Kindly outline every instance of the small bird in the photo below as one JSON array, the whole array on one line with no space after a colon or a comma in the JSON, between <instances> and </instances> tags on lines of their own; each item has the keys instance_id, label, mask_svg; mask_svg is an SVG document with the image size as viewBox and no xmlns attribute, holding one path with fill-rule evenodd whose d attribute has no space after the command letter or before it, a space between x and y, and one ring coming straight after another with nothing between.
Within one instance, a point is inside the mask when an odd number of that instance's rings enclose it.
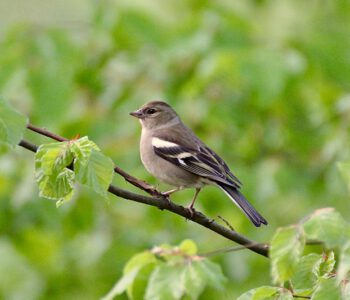
<instances>
[{"instance_id":1,"label":"small bird","mask_svg":"<svg viewBox=\"0 0 350 300\"><path fill-rule=\"evenodd\" d=\"M237 177L232 173L226 163L212 150L201 141L181 120L177 114L170 105L162 101L152 101L147 103L136 111L129 114L139 119L142 127L142 131L140 143L140 153L142 162L148 172L161 181L166 183L175 187L175 188L162 194L167 197L171 194L185 188L195 188L196 191L192 201L188 208L192 217L194 212L194 204L199 193L202 187L206 185L215 185L222 189L227 195L247 216L255 226L260 227L261 223L267 225L267 222L254 208L240 192L241 183Z\"/></svg>"}]
</instances>

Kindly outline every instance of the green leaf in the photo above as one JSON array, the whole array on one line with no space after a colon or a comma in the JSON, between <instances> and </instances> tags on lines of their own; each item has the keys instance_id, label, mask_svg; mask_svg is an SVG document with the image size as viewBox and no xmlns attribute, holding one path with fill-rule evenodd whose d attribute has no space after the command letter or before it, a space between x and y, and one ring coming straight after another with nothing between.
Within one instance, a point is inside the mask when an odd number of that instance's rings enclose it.
<instances>
[{"instance_id":1,"label":"green leaf","mask_svg":"<svg viewBox=\"0 0 350 300\"><path fill-rule=\"evenodd\" d=\"M27 118L13 109L6 103L0 99L0 143L4 144L8 146L13 147L17 145L21 139L25 130L27 122Z\"/></svg>"},{"instance_id":2,"label":"green leaf","mask_svg":"<svg viewBox=\"0 0 350 300\"><path fill-rule=\"evenodd\" d=\"M133 256L127 263L124 268L124 273L127 273L137 267L142 267L148 264L157 262L156 261L156 259L154 255L149 251L144 251Z\"/></svg>"},{"instance_id":3,"label":"green leaf","mask_svg":"<svg viewBox=\"0 0 350 300\"><path fill-rule=\"evenodd\" d=\"M60 205L71 198L73 194L73 190L74 182L77 181L91 188L98 193L105 196L114 174L113 167L113 163L111 159L102 154L96 144L91 141L86 137L76 140L47 144L40 146L36 155L36 177L40 190L40 195L47 198L58 200L57 204ZM74 171L66 168L73 162L74 158Z\"/></svg>"},{"instance_id":4,"label":"green leaf","mask_svg":"<svg viewBox=\"0 0 350 300\"><path fill-rule=\"evenodd\" d=\"M176 300L181 299L184 293L184 281L183 277L184 267L181 265L175 265L175 266L164 264L157 266L151 275L147 287L145 297L146 300L161 300L165 299L170 300Z\"/></svg>"},{"instance_id":5,"label":"green leaf","mask_svg":"<svg viewBox=\"0 0 350 300\"><path fill-rule=\"evenodd\" d=\"M70 200L73 194L73 189L75 180L75 176L74 172L66 167L70 165L73 160L73 155L70 149L68 142L60 142L58 143L53 143L41 145L35 155L35 175L40 191L39 195L46 198L56 200L58 206L64 202Z\"/></svg>"},{"instance_id":6,"label":"green leaf","mask_svg":"<svg viewBox=\"0 0 350 300\"><path fill-rule=\"evenodd\" d=\"M116 296L121 294L126 291L130 299L133 299L133 285L135 280L141 269L148 265L156 262L154 255L148 251L146 251L136 255L131 258L125 266L123 271L123 275L119 281L115 285L111 290L102 300L108 300L112 299Z\"/></svg>"},{"instance_id":7,"label":"green leaf","mask_svg":"<svg viewBox=\"0 0 350 300\"><path fill-rule=\"evenodd\" d=\"M303 224L304 230L308 239L320 240L324 242L328 248L333 248L340 247L348 241L350 237L350 231L349 224L345 222L341 215L332 208L324 208L315 211Z\"/></svg>"},{"instance_id":8,"label":"green leaf","mask_svg":"<svg viewBox=\"0 0 350 300\"><path fill-rule=\"evenodd\" d=\"M295 226L289 226L291 227L279 228L272 239L271 244L270 256L271 260L271 272L274 282L282 283L291 278L294 274L303 251L305 242L304 235L302 228Z\"/></svg>"},{"instance_id":9,"label":"green leaf","mask_svg":"<svg viewBox=\"0 0 350 300\"><path fill-rule=\"evenodd\" d=\"M307 289L311 292L312 289L317 281L319 272L319 267L323 259L322 255L314 253L310 253L310 254L303 256L300 260L297 267L296 271L291 280L293 284L293 288L299 295L301 290L305 290Z\"/></svg>"},{"instance_id":10,"label":"green leaf","mask_svg":"<svg viewBox=\"0 0 350 300\"><path fill-rule=\"evenodd\" d=\"M72 143L72 152L75 154L74 169L77 181L87 186L92 189L96 192L104 196L106 196L108 188L113 179L114 171L113 169L114 167L113 161L108 157L103 154L95 144L86 137L84 137L78 140L77 140Z\"/></svg>"},{"instance_id":11,"label":"green leaf","mask_svg":"<svg viewBox=\"0 0 350 300\"><path fill-rule=\"evenodd\" d=\"M257 288L249 291L240 296L237 300L270 300L274 299L283 300L292 300L293 298L292 294L287 290L277 287L267 286L264 286Z\"/></svg>"},{"instance_id":12,"label":"green leaf","mask_svg":"<svg viewBox=\"0 0 350 300\"><path fill-rule=\"evenodd\" d=\"M193 300L197 300L203 291L207 283L207 279L206 275L202 273L201 269L199 268L198 267L196 263L191 263L187 265L187 266L184 273L184 287L187 295Z\"/></svg>"},{"instance_id":13,"label":"green leaf","mask_svg":"<svg viewBox=\"0 0 350 300\"><path fill-rule=\"evenodd\" d=\"M108 293L105 297L102 298L102 300L111 300L118 295L119 295L126 291L128 288L134 281L136 277L140 270L140 267L135 267L134 269L122 276L122 277ZM128 297L131 298L132 300L132 297Z\"/></svg>"},{"instance_id":14,"label":"green leaf","mask_svg":"<svg viewBox=\"0 0 350 300\"><path fill-rule=\"evenodd\" d=\"M221 268L219 264L214 263L207 259L199 259L201 260L196 260L192 262L194 267L201 275L206 280L206 284L216 289L223 289L224 285L224 284L227 280L223 273Z\"/></svg>"},{"instance_id":15,"label":"green leaf","mask_svg":"<svg viewBox=\"0 0 350 300\"><path fill-rule=\"evenodd\" d=\"M206 286L210 286L216 289L223 289L223 286L226 280L219 265L212 262L207 259L200 258L196 259L192 259L192 263L187 264L184 273L184 282L185 294L189 296L192 300L198 299L201 294Z\"/></svg>"},{"instance_id":16,"label":"green leaf","mask_svg":"<svg viewBox=\"0 0 350 300\"><path fill-rule=\"evenodd\" d=\"M93 142L94 141L89 140L87 136L85 136L73 141L71 141L71 149L77 159L81 161L86 161L89 157L93 149L97 151L100 151L99 147Z\"/></svg>"},{"instance_id":17,"label":"green leaf","mask_svg":"<svg viewBox=\"0 0 350 300\"><path fill-rule=\"evenodd\" d=\"M197 254L197 247L195 243L191 240L189 239L185 239L179 246L179 248L184 254L189 255L193 255Z\"/></svg>"},{"instance_id":18,"label":"green leaf","mask_svg":"<svg viewBox=\"0 0 350 300\"><path fill-rule=\"evenodd\" d=\"M341 295L340 288L337 286L335 278L327 279L324 278L320 280L319 284L311 298L311 300L339 300L341 299Z\"/></svg>"},{"instance_id":19,"label":"green leaf","mask_svg":"<svg viewBox=\"0 0 350 300\"><path fill-rule=\"evenodd\" d=\"M99 151L92 149L91 153L87 160L83 161L77 159L74 165L76 173L77 181L89 187L101 195L106 196L108 188L112 181L114 173L114 165L112 160L108 157L103 154Z\"/></svg>"},{"instance_id":20,"label":"green leaf","mask_svg":"<svg viewBox=\"0 0 350 300\"><path fill-rule=\"evenodd\" d=\"M317 275L319 277L327 278L331 277L334 270L335 262L334 252L332 251L331 251L327 254L323 254L322 260L318 270Z\"/></svg>"},{"instance_id":21,"label":"green leaf","mask_svg":"<svg viewBox=\"0 0 350 300\"><path fill-rule=\"evenodd\" d=\"M337 277L339 283L342 280L347 278L350 271L350 242L348 242L342 247L340 255L339 262L337 270Z\"/></svg>"},{"instance_id":22,"label":"green leaf","mask_svg":"<svg viewBox=\"0 0 350 300\"><path fill-rule=\"evenodd\" d=\"M193 260L185 260L181 263L172 264L172 261L168 261L167 263L163 263L155 269L150 278L146 291L145 299L180 299L185 295L195 300L199 297L207 285L211 286L216 289L222 289L226 279L222 273L220 266L206 259L200 258L196 258Z\"/></svg>"}]
</instances>

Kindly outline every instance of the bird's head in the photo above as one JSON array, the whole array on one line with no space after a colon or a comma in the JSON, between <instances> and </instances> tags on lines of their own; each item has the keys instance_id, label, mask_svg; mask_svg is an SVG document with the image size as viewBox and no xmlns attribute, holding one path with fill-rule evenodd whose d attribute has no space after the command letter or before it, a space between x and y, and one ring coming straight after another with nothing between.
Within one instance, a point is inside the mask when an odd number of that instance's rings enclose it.
<instances>
[{"instance_id":1,"label":"bird's head","mask_svg":"<svg viewBox=\"0 0 350 300\"><path fill-rule=\"evenodd\" d=\"M165 102L161 101L152 101L145 104L139 109L129 114L139 119L141 124L143 128L148 129L155 129L160 128L172 123L175 121L179 120L176 112L172 109L170 105Z\"/></svg>"}]
</instances>

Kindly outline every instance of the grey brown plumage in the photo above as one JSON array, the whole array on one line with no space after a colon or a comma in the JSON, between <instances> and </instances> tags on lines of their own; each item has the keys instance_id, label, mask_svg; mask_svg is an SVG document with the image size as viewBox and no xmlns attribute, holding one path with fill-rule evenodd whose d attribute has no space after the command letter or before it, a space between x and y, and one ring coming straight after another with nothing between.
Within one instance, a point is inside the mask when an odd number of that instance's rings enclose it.
<instances>
[{"instance_id":1,"label":"grey brown plumage","mask_svg":"<svg viewBox=\"0 0 350 300\"><path fill-rule=\"evenodd\" d=\"M176 113L167 103L160 101L153 101L146 104L137 111L131 114L139 118L142 125L142 130L140 146L141 160L148 171L158 179L179 188L193 187L197 189L196 196L200 188L208 184L216 185L222 189L228 196L247 216L255 226L268 223L254 208L240 192L241 184L239 180L231 171L223 159L207 146L195 135L191 129L184 125Z\"/></svg>"}]
</instances>

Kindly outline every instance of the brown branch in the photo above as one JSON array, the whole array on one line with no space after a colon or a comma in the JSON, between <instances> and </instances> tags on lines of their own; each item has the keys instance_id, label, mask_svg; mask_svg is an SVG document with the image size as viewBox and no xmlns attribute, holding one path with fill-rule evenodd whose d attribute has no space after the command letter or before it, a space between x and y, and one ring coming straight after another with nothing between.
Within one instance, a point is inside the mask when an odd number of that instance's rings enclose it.
<instances>
[{"instance_id":1,"label":"brown branch","mask_svg":"<svg viewBox=\"0 0 350 300\"><path fill-rule=\"evenodd\" d=\"M66 141L70 140L65 138L50 132L43 128L40 128L33 125L29 123L28 125L27 123L27 129L28 129L34 132L39 133L39 134L50 138L60 142Z\"/></svg>"},{"instance_id":2,"label":"brown branch","mask_svg":"<svg viewBox=\"0 0 350 300\"><path fill-rule=\"evenodd\" d=\"M304 296L292 294L294 295L292 295L294 299L295 298L308 299L311 299L311 296Z\"/></svg>"},{"instance_id":3,"label":"brown branch","mask_svg":"<svg viewBox=\"0 0 350 300\"><path fill-rule=\"evenodd\" d=\"M119 174L132 184L148 193L153 197L138 194L128 191L113 185L109 186L108 191L113 194L122 198L133 201L157 207L162 210L167 210L181 216L205 227L228 239L237 243L254 252L266 257L268 257L268 252L269 248L267 244L261 244L250 240L246 237L234 231L219 224L212 219L210 219L200 212L196 210L193 214L188 209L174 203L160 194L157 190L147 183L132 176L118 167L115 167L115 172ZM58 141L66 141L69 140L59 136L48 131L29 124L27 128L33 131ZM37 151L37 146L25 140L21 140L19 145L33 152Z\"/></svg>"},{"instance_id":4,"label":"brown branch","mask_svg":"<svg viewBox=\"0 0 350 300\"><path fill-rule=\"evenodd\" d=\"M120 168L118 166L114 166L114 171L123 177L126 181L139 188L143 190L149 194L153 196L163 197L163 195L156 189L151 185L144 181L136 178L124 171Z\"/></svg>"}]
</instances>

